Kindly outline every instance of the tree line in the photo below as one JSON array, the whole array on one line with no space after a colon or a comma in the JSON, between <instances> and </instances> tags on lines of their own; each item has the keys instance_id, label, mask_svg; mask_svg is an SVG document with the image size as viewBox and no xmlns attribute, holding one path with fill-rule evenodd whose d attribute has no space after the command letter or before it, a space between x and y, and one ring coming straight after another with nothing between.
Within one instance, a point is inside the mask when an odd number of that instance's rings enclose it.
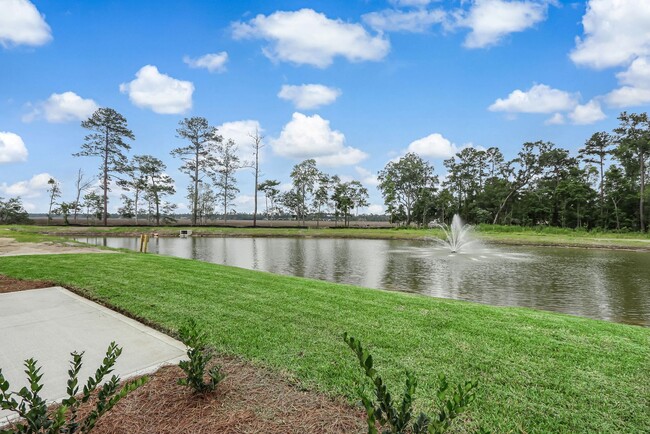
<instances>
[{"instance_id":1,"label":"tree line","mask_svg":"<svg viewBox=\"0 0 650 434\"><path fill-rule=\"evenodd\" d=\"M650 156L650 123L647 113L623 113L618 117L620 125L610 132L595 132L575 155L548 141L525 142L514 158L507 161L498 146L485 149L466 147L445 161L446 176L441 180L431 164L413 152L388 163L378 174L378 187L384 199L387 216L392 223L427 226L430 221L448 221L455 213L469 222L528 226L543 225L584 229L647 230L647 193L645 188ZM185 143L169 153L181 161L179 171L190 179L187 194L192 225L205 224L220 214L226 223L229 214L235 213L234 202L239 192L237 174L241 169L252 169L255 178L253 225L258 223L258 192L263 194L265 218L272 219L288 215L303 223L308 219L319 221L333 218L347 226L353 213L368 205L368 191L358 180L344 181L337 175L328 174L319 169L314 158L295 164L290 173L290 189L273 179L261 179L259 153L264 144L258 130L250 133L253 160L240 160L237 143L225 139L203 116L180 120L176 133ZM61 187L56 179L50 179L48 218L60 213L67 224L70 217L76 222L82 212L107 226L109 191L114 184L124 191L118 213L121 217L158 224L172 222L177 205L167 199L175 193L175 183L162 160L152 155L126 156L135 137L123 116L111 108L100 108L80 125L88 131L77 157L95 157L100 162L98 178L89 178L79 169L75 183L75 200L61 203ZM0 197L0 222L24 221L27 216L18 197L6 202Z\"/></svg>"},{"instance_id":2,"label":"tree line","mask_svg":"<svg viewBox=\"0 0 650 434\"><path fill-rule=\"evenodd\" d=\"M485 149L465 148L443 162L448 174L441 182L430 164L415 153L409 153L398 160L389 163L379 174L379 188L383 196L391 221L426 225L430 220L447 221L456 213L471 223L511 224L528 226L543 225L583 229L647 230L647 193L645 188L650 156L650 124L647 113L622 113L618 116L619 124L613 131L593 133L576 155L550 142L539 141L524 143L515 157L508 161L497 147Z\"/></svg>"},{"instance_id":3,"label":"tree line","mask_svg":"<svg viewBox=\"0 0 650 434\"><path fill-rule=\"evenodd\" d=\"M331 212L347 226L353 210L368 205L368 191L357 181L343 182L339 177L326 174L317 168L315 160L309 159L295 165L291 173L292 188L285 192L279 190L280 181L269 179L261 181L259 153L264 144L258 131L250 133L253 160L243 162L238 155L238 145L231 139L225 140L204 117L192 117L181 120L176 131L177 137L184 140L185 144L172 150L170 154L181 161L179 171L190 179L187 194L192 225L203 224L216 216L219 211L225 223L229 214L234 212L234 201L240 192L236 174L242 169L252 169L255 180L253 226L257 224L258 207L257 192L263 193L266 205L265 216L271 219L288 214L304 222L309 215L319 220ZM173 222L177 205L166 199L176 193L174 179L166 171L167 167L162 160L152 155L127 156L135 137L123 115L110 108L100 108L80 124L88 133L75 157L93 157L99 160L99 175L90 178L79 169L75 183L75 200L61 202L62 190L60 183L54 177L48 180L48 224L54 215L63 215L64 224L74 221L85 211L86 220L101 221L105 227L108 223L109 192L114 185L124 190L118 210L119 216L134 220L137 225L143 217L149 223L161 224ZM6 203L0 199L0 217L4 223L25 222L27 216L18 197Z\"/></svg>"}]
</instances>

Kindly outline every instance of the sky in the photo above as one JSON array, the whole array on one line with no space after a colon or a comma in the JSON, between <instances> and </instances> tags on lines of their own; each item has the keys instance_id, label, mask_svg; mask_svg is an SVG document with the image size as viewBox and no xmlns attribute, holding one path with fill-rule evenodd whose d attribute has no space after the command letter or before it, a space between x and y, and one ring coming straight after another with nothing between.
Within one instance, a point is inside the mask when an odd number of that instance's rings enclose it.
<instances>
[{"instance_id":1,"label":"sky","mask_svg":"<svg viewBox=\"0 0 650 434\"><path fill-rule=\"evenodd\" d=\"M324 172L362 181L370 191L369 213L383 213L383 201L376 187L376 174L390 161L413 150L432 163L437 174L444 177L443 161L464 147L499 147L507 158L513 158L524 142L544 139L575 153L594 132L614 129L620 111L641 112L650 109L650 1L646 0L446 0L198 1L0 0L0 197L21 196L28 212L47 211L47 180L52 176L62 183L63 200L73 200L77 170L96 176L100 162L96 158L76 157L87 131L79 125L99 107L110 107L123 114L136 138L129 155L151 154L163 160L176 183L177 194L170 199L186 213L188 178L179 172L180 161L171 157L169 151L185 143L175 135L180 119L200 115L237 143L243 160L252 158L250 134L258 130L264 137L262 179L278 179L288 189L292 165L313 157ZM241 192L234 204L238 212L252 211L253 171L244 168L237 175ZM117 209L120 190L113 189L109 210Z\"/></svg>"}]
</instances>

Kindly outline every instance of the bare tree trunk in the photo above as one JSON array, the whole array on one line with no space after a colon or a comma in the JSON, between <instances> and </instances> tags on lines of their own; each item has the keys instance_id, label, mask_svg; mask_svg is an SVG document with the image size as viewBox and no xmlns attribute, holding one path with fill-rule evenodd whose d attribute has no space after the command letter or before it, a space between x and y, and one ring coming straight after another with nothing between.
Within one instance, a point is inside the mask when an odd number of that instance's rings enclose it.
<instances>
[{"instance_id":1,"label":"bare tree trunk","mask_svg":"<svg viewBox=\"0 0 650 434\"><path fill-rule=\"evenodd\" d=\"M225 225L227 222L227 215L228 195L229 188L228 181L228 177L226 174L224 181L224 200L223 198L224 206L224 210L223 219Z\"/></svg>"},{"instance_id":2,"label":"bare tree trunk","mask_svg":"<svg viewBox=\"0 0 650 434\"><path fill-rule=\"evenodd\" d=\"M160 214L159 207L160 201L159 196L153 175L151 176L152 188L154 193L154 197L156 212L156 225L159 226L160 224Z\"/></svg>"},{"instance_id":3,"label":"bare tree trunk","mask_svg":"<svg viewBox=\"0 0 650 434\"><path fill-rule=\"evenodd\" d=\"M76 224L79 208L79 203L81 195L82 190L84 189L83 178L83 173L81 169L79 169L76 184L76 198L74 204L75 204L74 213L74 220Z\"/></svg>"},{"instance_id":4,"label":"bare tree trunk","mask_svg":"<svg viewBox=\"0 0 650 434\"><path fill-rule=\"evenodd\" d=\"M639 208L640 224L640 228L641 232L645 232L644 202L645 186L645 153L640 152L639 156L640 164L640 197Z\"/></svg>"},{"instance_id":5,"label":"bare tree trunk","mask_svg":"<svg viewBox=\"0 0 650 434\"><path fill-rule=\"evenodd\" d=\"M197 221L198 201L198 190L199 178L198 180L199 172L199 145L196 145L195 164L195 170L193 198L193 209L192 222L192 226L196 226Z\"/></svg>"},{"instance_id":6,"label":"bare tree trunk","mask_svg":"<svg viewBox=\"0 0 650 434\"><path fill-rule=\"evenodd\" d=\"M253 223L253 227L257 226L258 199L258 193L259 167L259 149L256 145L255 159L256 157L255 166L255 177L254 206Z\"/></svg>"},{"instance_id":7,"label":"bare tree trunk","mask_svg":"<svg viewBox=\"0 0 650 434\"><path fill-rule=\"evenodd\" d=\"M106 132L106 136L104 161L103 180L103 225L107 226L108 213L107 208L107 202L108 180L108 152L109 140L108 136L109 134L109 130L107 127Z\"/></svg>"},{"instance_id":8,"label":"bare tree trunk","mask_svg":"<svg viewBox=\"0 0 650 434\"><path fill-rule=\"evenodd\" d=\"M265 145L262 145L262 141L263 137L259 135L259 131L256 129L254 138L255 156L255 181L254 204L254 217L253 226L256 227L257 225L258 199L259 173L259 155L260 149ZM268 205L267 207L267 214L268 212Z\"/></svg>"},{"instance_id":9,"label":"bare tree trunk","mask_svg":"<svg viewBox=\"0 0 650 434\"><path fill-rule=\"evenodd\" d=\"M306 208L305 204L306 198L306 190L303 184L302 193L302 207L301 212L302 216L302 226L306 225L305 224L305 220Z\"/></svg>"},{"instance_id":10,"label":"bare tree trunk","mask_svg":"<svg viewBox=\"0 0 650 434\"><path fill-rule=\"evenodd\" d=\"M604 212L604 160L601 156L600 163L600 216L601 220L600 224L602 225L603 224Z\"/></svg>"},{"instance_id":11,"label":"bare tree trunk","mask_svg":"<svg viewBox=\"0 0 650 434\"><path fill-rule=\"evenodd\" d=\"M494 218L493 223L495 225L496 225L500 214L503 210L511 197L518 189L512 189L504 200L501 204Z\"/></svg>"},{"instance_id":12,"label":"bare tree trunk","mask_svg":"<svg viewBox=\"0 0 650 434\"><path fill-rule=\"evenodd\" d=\"M135 223L137 227L139 225L138 220L138 207L139 193L139 189L137 189L136 188L134 197L135 199L134 203Z\"/></svg>"},{"instance_id":13,"label":"bare tree trunk","mask_svg":"<svg viewBox=\"0 0 650 434\"><path fill-rule=\"evenodd\" d=\"M52 209L54 202L55 197L55 193L54 186L52 192L50 196L50 200L48 212L47 217L48 215L47 225L49 226L51 222L52 218L51 213L52 215Z\"/></svg>"}]
</instances>

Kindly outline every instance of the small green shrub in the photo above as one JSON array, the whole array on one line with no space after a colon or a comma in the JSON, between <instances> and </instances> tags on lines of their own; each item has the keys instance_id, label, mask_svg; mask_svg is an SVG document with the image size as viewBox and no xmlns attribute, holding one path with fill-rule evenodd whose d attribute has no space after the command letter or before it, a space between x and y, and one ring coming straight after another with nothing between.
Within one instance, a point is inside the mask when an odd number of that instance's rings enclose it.
<instances>
[{"instance_id":1,"label":"small green shrub","mask_svg":"<svg viewBox=\"0 0 650 434\"><path fill-rule=\"evenodd\" d=\"M179 379L178 383L190 387L197 393L204 393L212 391L216 388L218 384L226 376L221 373L221 366L214 366L207 372L208 378L208 382L204 381L207 365L213 357L214 353L213 349L207 345L207 335L197 327L196 321L192 319L184 326L179 329L180 340L187 346L187 355L189 360L179 362L179 367L185 372L186 378Z\"/></svg>"},{"instance_id":2,"label":"small green shrub","mask_svg":"<svg viewBox=\"0 0 650 434\"><path fill-rule=\"evenodd\" d=\"M93 376L89 377L84 387L81 397L77 398L79 392L78 375L82 366L83 353L73 352L68 372L67 391L68 397L62 401L62 405L52 412L48 412L47 402L38 395L43 386L41 381L43 374L35 359L27 359L25 364L29 387L24 387L17 392L9 392L10 385L0 370L0 409L9 410L17 414L22 419L9 430L0 430L0 434L34 434L38 433L59 434L88 433L94 428L99 418L129 393L142 386L148 381L148 377L142 377L127 383L119 390L120 377L115 374L102 386L103 379L113 371L114 364L123 350L113 342L109 346L102 363ZM79 421L77 415L80 404L88 402L98 388L97 401L92 411Z\"/></svg>"},{"instance_id":3,"label":"small green shrub","mask_svg":"<svg viewBox=\"0 0 650 434\"><path fill-rule=\"evenodd\" d=\"M447 432L455 418L467 409L470 403L475 399L476 381L469 381L451 388L444 374L439 374L437 396L440 403L432 417L422 412L415 420L413 416L413 402L417 384L414 374L410 372L406 372L406 383L401 402L396 402L381 377L373 367L373 358L362 346L360 341L344 332L344 340L354 352L364 373L373 382L375 398L371 399L361 389L359 392L367 417L368 434L379 434L377 423L381 426L384 434L438 434ZM480 433L486 434L487 432L479 428Z\"/></svg>"}]
</instances>

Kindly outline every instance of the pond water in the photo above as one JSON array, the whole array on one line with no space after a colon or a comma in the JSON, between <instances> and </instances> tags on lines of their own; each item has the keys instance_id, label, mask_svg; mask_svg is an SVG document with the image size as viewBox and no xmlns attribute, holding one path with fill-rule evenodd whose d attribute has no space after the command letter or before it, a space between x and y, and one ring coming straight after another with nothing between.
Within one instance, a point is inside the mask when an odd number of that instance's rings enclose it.
<instances>
[{"instance_id":1,"label":"pond water","mask_svg":"<svg viewBox=\"0 0 650 434\"><path fill-rule=\"evenodd\" d=\"M151 238L149 245L150 252L276 273L391 290L415 292L432 296L471 301L500 306L521 306L625 323L650 326L650 253L627 251L543 247L475 246L469 251L453 255L432 241L294 238L195 238ZM102 238L79 237L75 240L92 244L138 250L139 238L116 237Z\"/></svg>"}]
</instances>

